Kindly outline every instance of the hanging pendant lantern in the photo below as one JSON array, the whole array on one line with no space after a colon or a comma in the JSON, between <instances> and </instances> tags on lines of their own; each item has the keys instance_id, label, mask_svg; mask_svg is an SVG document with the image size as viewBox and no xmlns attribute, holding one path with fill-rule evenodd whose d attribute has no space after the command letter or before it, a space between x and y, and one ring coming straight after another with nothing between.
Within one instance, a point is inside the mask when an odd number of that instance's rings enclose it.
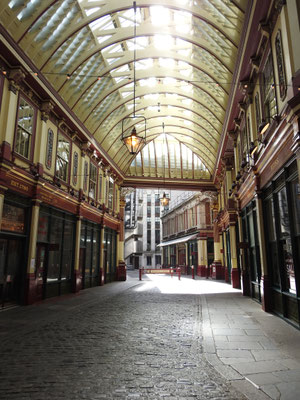
<instances>
[{"instance_id":1,"label":"hanging pendant lantern","mask_svg":"<svg viewBox=\"0 0 300 400\"><path fill-rule=\"evenodd\" d=\"M136 19L136 1L133 2L134 14L134 49L133 72L133 116L123 118L122 123L122 128L121 139L127 148L130 154L134 155L138 153L142 148L145 143L146 145L146 121L145 117L140 115L136 115L136 55L136 24L137 26ZM127 129L129 128L124 126L124 122L128 122L129 119L136 119L135 124L140 123L142 119L144 122L144 136L137 135L136 127L134 125L130 134L126 134Z\"/></svg>"}]
</instances>

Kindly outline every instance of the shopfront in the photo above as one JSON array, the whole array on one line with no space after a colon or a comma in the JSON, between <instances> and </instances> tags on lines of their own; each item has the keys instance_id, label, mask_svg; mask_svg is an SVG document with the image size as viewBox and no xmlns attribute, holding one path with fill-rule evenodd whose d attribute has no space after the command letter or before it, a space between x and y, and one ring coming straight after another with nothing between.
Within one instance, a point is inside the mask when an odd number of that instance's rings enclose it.
<instances>
[{"instance_id":1,"label":"shopfront","mask_svg":"<svg viewBox=\"0 0 300 400\"><path fill-rule=\"evenodd\" d=\"M80 266L82 277L82 289L100 285L100 274L99 270L100 266L100 225L98 224L87 221L82 221L81 228L80 255Z\"/></svg>"},{"instance_id":2,"label":"shopfront","mask_svg":"<svg viewBox=\"0 0 300 400\"><path fill-rule=\"evenodd\" d=\"M245 207L242 211L242 226L243 232L244 244L245 266L247 270L246 276L250 279L249 285L250 293L251 297L261 302L261 267L260 260L259 243L257 227L257 220L256 203L257 202L253 201Z\"/></svg>"},{"instance_id":3,"label":"shopfront","mask_svg":"<svg viewBox=\"0 0 300 400\"><path fill-rule=\"evenodd\" d=\"M74 262L76 221L75 216L50 207L41 206L39 217L36 258L36 277L38 281L38 298L42 299L72 292L71 281Z\"/></svg>"},{"instance_id":4,"label":"shopfront","mask_svg":"<svg viewBox=\"0 0 300 400\"><path fill-rule=\"evenodd\" d=\"M26 260L26 253L30 212L30 204L28 199L10 193L6 193L4 202L0 238L0 306L3 307L12 304L24 304L25 291L26 263L23 262Z\"/></svg>"},{"instance_id":5,"label":"shopfront","mask_svg":"<svg viewBox=\"0 0 300 400\"><path fill-rule=\"evenodd\" d=\"M116 231L112 229L106 227L105 229L104 227L104 252L103 256L104 264L104 277L105 283L114 281L115 280L116 270L116 253L117 235Z\"/></svg>"},{"instance_id":6,"label":"shopfront","mask_svg":"<svg viewBox=\"0 0 300 400\"><path fill-rule=\"evenodd\" d=\"M299 326L300 320L300 270L300 186L297 171L297 165L295 160L280 172L264 190L263 195L267 252L268 272L271 283L271 306L273 311Z\"/></svg>"}]
</instances>

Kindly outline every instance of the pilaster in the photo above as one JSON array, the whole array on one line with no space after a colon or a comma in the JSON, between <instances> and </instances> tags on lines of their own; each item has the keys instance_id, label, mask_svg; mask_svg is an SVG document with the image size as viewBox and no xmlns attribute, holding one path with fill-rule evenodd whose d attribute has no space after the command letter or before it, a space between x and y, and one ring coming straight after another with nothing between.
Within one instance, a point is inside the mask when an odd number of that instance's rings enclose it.
<instances>
[{"instance_id":1,"label":"pilaster","mask_svg":"<svg viewBox=\"0 0 300 400\"><path fill-rule=\"evenodd\" d=\"M80 249L81 229L82 221L81 217L78 217L76 224L76 228L75 249L75 255L74 272L72 286L72 291L75 292L79 292L82 287L82 266L80 266Z\"/></svg>"},{"instance_id":2,"label":"pilaster","mask_svg":"<svg viewBox=\"0 0 300 400\"><path fill-rule=\"evenodd\" d=\"M32 204L31 217L30 229L29 242L28 254L27 265L26 279L27 285L26 284L25 304L31 304L35 302L37 298L38 292L38 284L43 282L38 282L36 275L36 251L37 237L39 217L40 207L40 201L34 200Z\"/></svg>"}]
</instances>

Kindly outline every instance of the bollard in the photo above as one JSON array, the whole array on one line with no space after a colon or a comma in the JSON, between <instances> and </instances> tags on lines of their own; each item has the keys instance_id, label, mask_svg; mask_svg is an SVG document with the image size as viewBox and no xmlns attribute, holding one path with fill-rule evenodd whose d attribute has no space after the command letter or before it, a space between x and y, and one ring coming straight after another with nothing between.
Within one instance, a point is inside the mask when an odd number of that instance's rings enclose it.
<instances>
[{"instance_id":1,"label":"bollard","mask_svg":"<svg viewBox=\"0 0 300 400\"><path fill-rule=\"evenodd\" d=\"M141 282L142 278L142 268L140 268L139 271L139 279Z\"/></svg>"},{"instance_id":2,"label":"bollard","mask_svg":"<svg viewBox=\"0 0 300 400\"><path fill-rule=\"evenodd\" d=\"M194 265L191 266L192 272L192 279L195 279L195 272Z\"/></svg>"},{"instance_id":3,"label":"bollard","mask_svg":"<svg viewBox=\"0 0 300 400\"><path fill-rule=\"evenodd\" d=\"M172 279L173 277L173 270L174 269L170 268L170 273Z\"/></svg>"},{"instance_id":4,"label":"bollard","mask_svg":"<svg viewBox=\"0 0 300 400\"><path fill-rule=\"evenodd\" d=\"M179 266L177 270L178 274L178 278L180 281L181 271L180 267Z\"/></svg>"}]
</instances>

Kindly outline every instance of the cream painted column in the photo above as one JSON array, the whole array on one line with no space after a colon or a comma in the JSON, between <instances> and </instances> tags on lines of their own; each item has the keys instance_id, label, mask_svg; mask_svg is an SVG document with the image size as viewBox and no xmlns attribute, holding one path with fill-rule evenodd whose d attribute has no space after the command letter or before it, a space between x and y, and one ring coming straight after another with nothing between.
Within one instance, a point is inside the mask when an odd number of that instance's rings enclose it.
<instances>
[{"instance_id":1,"label":"cream painted column","mask_svg":"<svg viewBox=\"0 0 300 400\"><path fill-rule=\"evenodd\" d=\"M45 166L45 162L47 142L47 137L48 129L47 122L49 118L50 114L54 107L51 101L44 101L42 104L40 113L42 123L37 124L36 140L35 147L40 151L35 151L34 156L34 161L37 165Z\"/></svg>"},{"instance_id":2,"label":"cream painted column","mask_svg":"<svg viewBox=\"0 0 300 400\"><path fill-rule=\"evenodd\" d=\"M262 307L264 311L271 311L271 299L270 282L268 273L267 262L266 248L264 228L263 214L263 210L262 200L258 192L255 197L256 203L257 227L257 231L258 235L260 256L261 272L261 287Z\"/></svg>"},{"instance_id":3,"label":"cream painted column","mask_svg":"<svg viewBox=\"0 0 300 400\"><path fill-rule=\"evenodd\" d=\"M120 281L125 281L126 279L126 266L124 258L124 224L125 206L126 204L125 197L122 197L119 202L119 208L120 212L119 213L120 217L119 222L119 231L117 235L117 258L116 256L117 262L117 280Z\"/></svg>"},{"instance_id":4,"label":"cream painted column","mask_svg":"<svg viewBox=\"0 0 300 400\"><path fill-rule=\"evenodd\" d=\"M4 200L5 196L3 192L2 194L0 191L0 229L1 231L2 218L3 214Z\"/></svg>"},{"instance_id":5,"label":"cream painted column","mask_svg":"<svg viewBox=\"0 0 300 400\"><path fill-rule=\"evenodd\" d=\"M76 224L76 228L75 247L75 254L74 271L73 292L78 292L82 287L82 276L80 262L80 246L81 234L82 218L78 217Z\"/></svg>"},{"instance_id":6,"label":"cream painted column","mask_svg":"<svg viewBox=\"0 0 300 400\"><path fill-rule=\"evenodd\" d=\"M204 277L208 276L208 268L207 249L207 238L201 238L197 240L198 256L198 264L200 272L200 276Z\"/></svg>"},{"instance_id":7,"label":"cream painted column","mask_svg":"<svg viewBox=\"0 0 300 400\"><path fill-rule=\"evenodd\" d=\"M25 78L25 74L21 68L10 69L8 76L9 76L9 80L5 79L4 84L4 88L7 89L3 91L2 106L2 113L3 119L1 116L1 131L0 135L1 139L11 150L6 152L6 150L2 155L5 159L9 155L10 157L10 152L12 150L14 138L16 119L16 113L18 101L18 97L19 83Z\"/></svg>"},{"instance_id":8,"label":"cream painted column","mask_svg":"<svg viewBox=\"0 0 300 400\"><path fill-rule=\"evenodd\" d=\"M235 225L231 224L229 227L230 242L231 270L231 277L232 287L235 288L240 288L240 280L238 268L237 252L236 233L236 229Z\"/></svg>"},{"instance_id":9,"label":"cream painted column","mask_svg":"<svg viewBox=\"0 0 300 400\"><path fill-rule=\"evenodd\" d=\"M106 267L104 264L104 226L101 226L100 231L100 285L104 285L104 279Z\"/></svg>"},{"instance_id":10,"label":"cream painted column","mask_svg":"<svg viewBox=\"0 0 300 400\"><path fill-rule=\"evenodd\" d=\"M35 302L39 298L39 294L38 294L40 286L38 285L42 284L42 281L38 282L38 279L36 279L36 264L37 242L38 225L39 219L40 205L41 201L37 200L32 201L31 218L29 239L29 245L28 252L26 281L27 285L26 296L25 300L26 304L31 304Z\"/></svg>"},{"instance_id":11,"label":"cream painted column","mask_svg":"<svg viewBox=\"0 0 300 400\"><path fill-rule=\"evenodd\" d=\"M36 249L37 237L38 225L39 217L40 205L40 201L36 200L35 200L32 206L31 222L30 227L29 248L28 255L27 270L27 274L35 274L36 260Z\"/></svg>"}]
</instances>

